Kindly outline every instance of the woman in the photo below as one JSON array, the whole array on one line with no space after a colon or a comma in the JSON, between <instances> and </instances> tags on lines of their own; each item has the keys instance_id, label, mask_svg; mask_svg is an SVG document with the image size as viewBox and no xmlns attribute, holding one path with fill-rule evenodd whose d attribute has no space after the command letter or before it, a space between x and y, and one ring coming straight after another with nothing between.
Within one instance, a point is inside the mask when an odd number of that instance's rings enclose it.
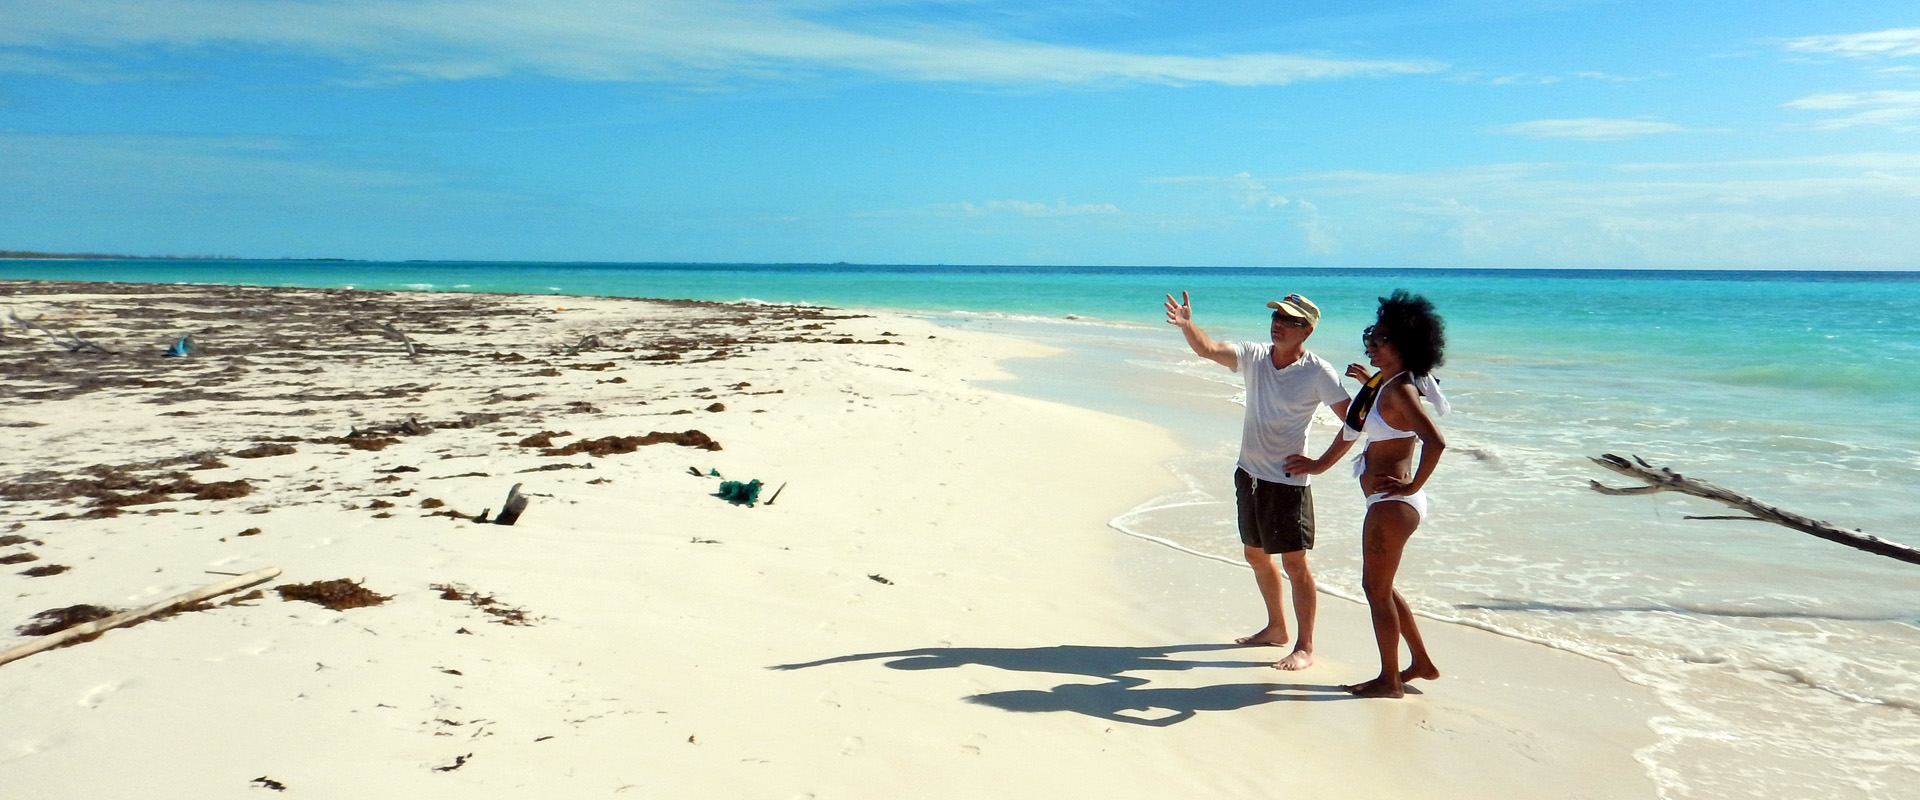
<instances>
[{"instance_id":1,"label":"woman","mask_svg":"<svg viewBox=\"0 0 1920 800\"><path fill-rule=\"evenodd\" d=\"M1397 289L1389 298L1381 298L1376 322L1362 333L1366 353L1377 374L1356 363L1346 373L1365 384L1348 410L1346 438L1364 433L1368 442L1355 467L1368 503L1362 531L1363 559L1362 587L1368 602L1382 667L1378 677L1344 689L1362 697L1403 697L1406 680L1438 678L1441 674L1428 655L1409 605L1392 586L1405 546L1427 512L1425 488L1447 444L1420 402L1423 394L1440 414L1447 413L1446 400L1428 373L1444 361L1444 324L1427 299ZM1399 642L1404 636L1413 660L1404 670L1399 667ZM1296 468L1324 470L1326 463L1304 460Z\"/></svg>"}]
</instances>

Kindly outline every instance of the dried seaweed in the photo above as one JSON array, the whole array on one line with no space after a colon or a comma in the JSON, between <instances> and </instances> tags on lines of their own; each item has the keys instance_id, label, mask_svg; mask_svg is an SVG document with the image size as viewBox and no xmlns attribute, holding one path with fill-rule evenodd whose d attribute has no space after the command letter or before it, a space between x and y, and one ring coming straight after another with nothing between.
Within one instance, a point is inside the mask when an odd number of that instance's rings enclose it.
<instances>
[{"instance_id":1,"label":"dried seaweed","mask_svg":"<svg viewBox=\"0 0 1920 800\"><path fill-rule=\"evenodd\" d=\"M459 584L433 584L430 588L441 592L440 596L442 600L464 601L494 618L494 622L511 626L529 626L536 620L523 609L504 605L494 596L481 594Z\"/></svg>"},{"instance_id":2,"label":"dried seaweed","mask_svg":"<svg viewBox=\"0 0 1920 800\"><path fill-rule=\"evenodd\" d=\"M60 632L72 627L112 616L118 612L109 608L87 604L81 604L60 608L50 609L36 613L32 618L39 621L17 628L16 633L25 636L43 636Z\"/></svg>"},{"instance_id":3,"label":"dried seaweed","mask_svg":"<svg viewBox=\"0 0 1920 800\"><path fill-rule=\"evenodd\" d=\"M231 453L232 457L250 459L292 454L298 452L292 445L273 443L263 443L253 447Z\"/></svg>"},{"instance_id":4,"label":"dried seaweed","mask_svg":"<svg viewBox=\"0 0 1920 800\"><path fill-rule=\"evenodd\" d=\"M721 445L699 430L690 430L679 433L651 432L643 436L611 436L594 439L577 441L564 447L543 450L542 454L548 456L561 456L585 453L598 457L610 454L635 452L641 447L664 443L715 451L722 450Z\"/></svg>"},{"instance_id":5,"label":"dried seaweed","mask_svg":"<svg viewBox=\"0 0 1920 800\"><path fill-rule=\"evenodd\" d=\"M335 610L339 610L378 605L386 602L393 597L379 594L365 588L358 582L343 578L299 584L282 584L274 588L286 601L300 600L313 603Z\"/></svg>"},{"instance_id":6,"label":"dried seaweed","mask_svg":"<svg viewBox=\"0 0 1920 800\"><path fill-rule=\"evenodd\" d=\"M522 447L551 448L555 446L552 441L553 437L562 437L574 435L569 431L544 431L527 437L516 443Z\"/></svg>"}]
</instances>

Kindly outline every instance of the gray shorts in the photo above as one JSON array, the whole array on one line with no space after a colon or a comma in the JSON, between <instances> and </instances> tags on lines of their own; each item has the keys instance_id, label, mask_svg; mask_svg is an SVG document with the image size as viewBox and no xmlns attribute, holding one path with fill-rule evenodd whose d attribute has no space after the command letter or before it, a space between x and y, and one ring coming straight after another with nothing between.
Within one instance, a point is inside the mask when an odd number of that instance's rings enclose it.
<instances>
[{"instance_id":1,"label":"gray shorts","mask_svg":"<svg viewBox=\"0 0 1920 800\"><path fill-rule=\"evenodd\" d=\"M1253 477L1243 469L1236 469L1234 477L1240 534L1243 544L1249 547L1260 547L1270 555L1312 549L1314 542L1314 515L1310 487L1264 481Z\"/></svg>"}]
</instances>

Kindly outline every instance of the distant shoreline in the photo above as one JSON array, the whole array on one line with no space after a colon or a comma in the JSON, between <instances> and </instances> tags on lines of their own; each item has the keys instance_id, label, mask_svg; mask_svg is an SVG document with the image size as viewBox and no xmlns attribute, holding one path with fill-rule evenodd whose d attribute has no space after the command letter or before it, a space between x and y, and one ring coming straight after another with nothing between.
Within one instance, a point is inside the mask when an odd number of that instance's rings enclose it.
<instances>
[{"instance_id":1,"label":"distant shoreline","mask_svg":"<svg viewBox=\"0 0 1920 800\"><path fill-rule=\"evenodd\" d=\"M284 257L274 258L249 258L233 256L193 255L172 255L150 256L92 253L49 253L45 252L0 250L0 260L98 260L109 261L132 260L181 261L310 261L343 262L351 259L335 258Z\"/></svg>"}]
</instances>

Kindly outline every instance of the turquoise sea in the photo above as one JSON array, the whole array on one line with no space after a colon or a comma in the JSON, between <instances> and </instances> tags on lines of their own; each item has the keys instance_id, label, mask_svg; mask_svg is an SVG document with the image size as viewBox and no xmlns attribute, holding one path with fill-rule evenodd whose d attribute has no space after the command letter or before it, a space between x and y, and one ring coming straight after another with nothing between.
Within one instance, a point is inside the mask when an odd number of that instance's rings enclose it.
<instances>
[{"instance_id":1,"label":"turquoise sea","mask_svg":"<svg viewBox=\"0 0 1920 800\"><path fill-rule=\"evenodd\" d=\"M1358 336L1380 296L1402 287L1430 297L1449 323L1448 365L1439 370L1456 410L1441 420L1452 445L1431 487L1435 507L1408 552L1401 588L1423 613L1583 653L1652 689L1666 711L1653 724L1659 743L1637 754L1667 797L1920 797L1920 568L1760 523L1682 519L1731 511L1681 495L1603 497L1587 481L1625 484L1586 459L1602 453L1631 454L1833 524L1920 545L1920 273L1354 269L1257 269L237 261L0 261L0 278L186 282L746 300L894 310L952 325L1037 339L1063 349L1061 356L1015 362L1006 389L1155 421L1177 432L1192 452L1168 465L1189 487L1114 519L1115 530L1160 541L1200 557L1235 560L1229 476L1238 434L1238 377L1194 357L1162 319L1162 295L1190 291L1198 321L1218 338L1264 339L1268 300L1298 291L1326 311L1309 347L1338 365L1361 360ZM1322 542L1314 557L1324 590L1357 598L1358 493L1338 468L1316 480Z\"/></svg>"}]
</instances>

